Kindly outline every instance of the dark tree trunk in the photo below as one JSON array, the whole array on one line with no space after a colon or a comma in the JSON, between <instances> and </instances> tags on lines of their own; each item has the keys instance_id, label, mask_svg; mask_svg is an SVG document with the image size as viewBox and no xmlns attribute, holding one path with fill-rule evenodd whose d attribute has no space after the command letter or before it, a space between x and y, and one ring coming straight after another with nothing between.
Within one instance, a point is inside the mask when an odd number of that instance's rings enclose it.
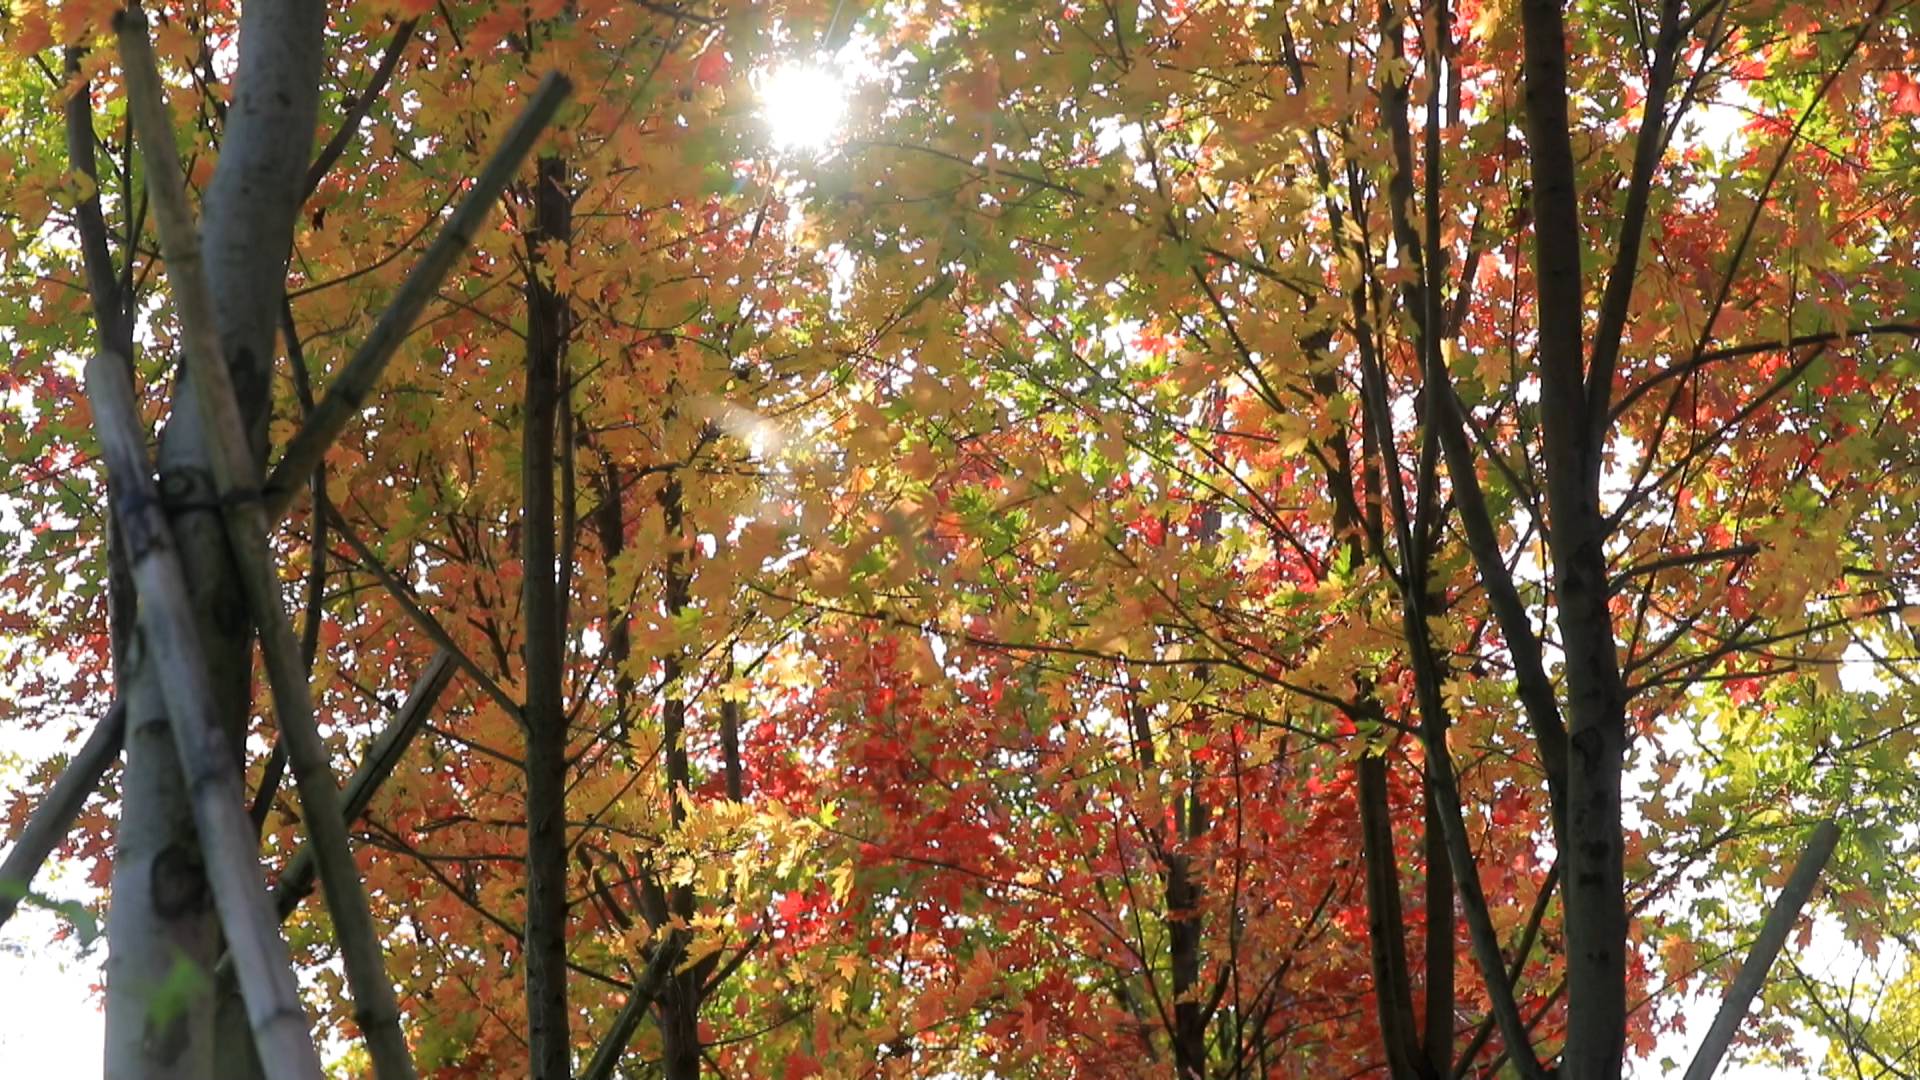
<instances>
[{"instance_id":1,"label":"dark tree trunk","mask_svg":"<svg viewBox=\"0 0 1920 1080\"><path fill-rule=\"evenodd\" d=\"M1421 1059L1411 995L1397 857L1394 847L1386 761L1379 754L1370 753L1359 760L1356 795L1361 826L1369 933L1369 946L1377 1014L1386 1051L1389 1074L1397 1080L1420 1076Z\"/></svg>"},{"instance_id":2,"label":"dark tree trunk","mask_svg":"<svg viewBox=\"0 0 1920 1080\"><path fill-rule=\"evenodd\" d=\"M1598 506L1602 429L1592 425L1583 354L1582 247L1568 105L1566 32L1561 0L1525 0L1522 6L1526 122L1534 213L1541 423L1546 454L1550 549L1565 665L1568 748L1565 825L1562 840L1569 1021L1560 1074L1568 1080L1613 1080L1623 1069L1626 1025L1626 939L1621 802L1626 733L1624 689L1613 632L1604 548L1606 527Z\"/></svg>"},{"instance_id":3,"label":"dark tree trunk","mask_svg":"<svg viewBox=\"0 0 1920 1080\"><path fill-rule=\"evenodd\" d=\"M528 361L523 438L523 507L521 527L523 583L527 829L527 914L524 928L531 1074L536 1080L568 1080L571 1069L566 980L567 893L567 841L565 819L567 724L562 682L563 648L556 548L556 428L561 371L569 328L568 304L534 272L526 287L529 308ZM571 235L571 207L563 161L548 156L539 161L534 199L534 224L528 235L535 266L564 260Z\"/></svg>"},{"instance_id":4,"label":"dark tree trunk","mask_svg":"<svg viewBox=\"0 0 1920 1080\"><path fill-rule=\"evenodd\" d=\"M1174 1058L1179 1076L1201 1080L1207 1075L1206 1031L1207 1019L1200 996L1202 922L1199 909L1203 894L1193 872L1191 857L1181 851L1165 856L1165 903L1170 945L1171 983L1174 996ZM1176 816L1182 844L1194 840L1204 828L1206 809L1195 784Z\"/></svg>"},{"instance_id":5,"label":"dark tree trunk","mask_svg":"<svg viewBox=\"0 0 1920 1080\"><path fill-rule=\"evenodd\" d=\"M672 976L659 1004L664 1051L663 1073L668 1080L697 1080L701 1072L701 1046L698 1027L706 965L698 965ZM691 796L690 760L686 743L687 703L682 680L688 676L683 649L669 653L663 669L668 694L663 711L663 751L671 818L676 826L684 824L686 813L684 800ZM677 618L690 602L691 576L691 553L687 546L681 476L671 473L660 497L668 549L664 578L664 606L670 618ZM667 890L668 912L683 920L691 920L696 910L692 884L673 884Z\"/></svg>"}]
</instances>

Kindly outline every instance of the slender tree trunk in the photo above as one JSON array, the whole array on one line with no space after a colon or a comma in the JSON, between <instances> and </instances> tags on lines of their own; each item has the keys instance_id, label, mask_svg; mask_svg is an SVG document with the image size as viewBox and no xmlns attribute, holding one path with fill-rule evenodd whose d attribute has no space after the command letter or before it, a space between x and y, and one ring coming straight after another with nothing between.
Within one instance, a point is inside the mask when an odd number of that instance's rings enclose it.
<instances>
[{"instance_id":1,"label":"slender tree trunk","mask_svg":"<svg viewBox=\"0 0 1920 1080\"><path fill-rule=\"evenodd\" d=\"M536 1080L568 1080L571 1070L566 978L567 894L566 775L567 723L562 680L564 640L558 593L556 543L556 425L561 372L569 328L567 301L539 277L540 267L563 261L571 238L571 205L564 162L547 156L538 162L532 228L528 234L534 268L526 289L529 307L528 364L523 431L523 507L521 524L524 626L527 850L526 854L527 908L524 932L531 1074Z\"/></svg>"},{"instance_id":2,"label":"slender tree trunk","mask_svg":"<svg viewBox=\"0 0 1920 1080\"><path fill-rule=\"evenodd\" d=\"M1193 872L1191 856L1183 852L1172 852L1165 857L1165 899L1174 1001L1174 1043L1176 1068L1182 1079L1204 1080L1207 1074L1206 1016L1201 999L1202 931L1200 904L1204 893ZM1206 810L1196 782L1176 817L1182 843L1194 841L1204 829Z\"/></svg>"},{"instance_id":3,"label":"slender tree trunk","mask_svg":"<svg viewBox=\"0 0 1920 1080\"><path fill-rule=\"evenodd\" d=\"M96 151L96 141L90 84L82 82L63 107L70 169L92 181L90 193L76 206L75 217L98 343L105 350L132 363L136 357L131 289L116 268L99 192L101 186ZM124 692L122 675L129 639L137 619L136 596L117 520L107 514L109 640L115 667L116 692ZM83 50L67 49L65 55L65 70L69 80L80 76ZM131 192L122 191L122 202L130 202Z\"/></svg>"},{"instance_id":4,"label":"slender tree trunk","mask_svg":"<svg viewBox=\"0 0 1920 1080\"><path fill-rule=\"evenodd\" d=\"M1442 99L1448 88L1447 66L1454 47L1449 0L1425 0L1423 7L1427 29L1428 90L1424 139L1424 232L1420 263L1422 308L1420 342L1425 372L1445 371L1442 343L1446 330L1443 289L1446 272L1446 252L1442 242L1442 158L1441 153ZM1428 1071L1437 1078L1451 1075L1455 1027L1455 884L1444 834L1443 810L1429 777L1424 799L1425 910L1426 914L1424 1031L1423 1044ZM1444 746L1450 719L1442 699L1423 701L1421 723L1423 744ZM1430 383L1425 393L1427 434L1423 452L1432 460L1440 455L1436 426L1444 412L1437 399L1452 392L1450 388ZM1424 547L1430 534L1423 533L1422 577L1408 586L1426 592L1426 611L1441 611L1445 602L1431 579ZM1429 646L1425 661L1433 673L1443 671L1444 658Z\"/></svg>"},{"instance_id":5,"label":"slender tree trunk","mask_svg":"<svg viewBox=\"0 0 1920 1080\"><path fill-rule=\"evenodd\" d=\"M1394 848L1386 761L1378 754L1367 754L1358 763L1356 801L1361 827L1365 890L1369 919L1369 953L1376 1000L1376 1013L1389 1072L1393 1076L1446 1076L1452 1063L1432 1064L1450 1043L1453 999L1452 879L1445 849L1434 841L1429 818L1425 899L1430 921L1441 908L1448 931L1438 939L1429 932L1426 955L1425 1040L1415 1026L1396 852ZM1334 494L1333 532L1350 565L1357 566L1371 551L1384 560L1378 539L1380 524L1362 519L1361 499L1376 507L1377 445L1363 430L1361 453L1366 470L1363 483L1356 483L1350 431L1343 430L1325 445L1331 462L1326 478ZM1331 366L1312 374L1312 388L1325 400L1340 391ZM1302 343L1311 352L1323 356L1329 340L1322 338ZM1447 1014L1446 1034L1436 1039L1437 1013ZM1358 297L1351 297L1355 310L1364 310Z\"/></svg>"},{"instance_id":6,"label":"slender tree trunk","mask_svg":"<svg viewBox=\"0 0 1920 1080\"><path fill-rule=\"evenodd\" d=\"M1456 1025L1455 1008L1455 980L1457 945L1455 934L1455 886L1436 797L1429 779L1424 800L1425 817L1423 841L1426 876L1424 895L1426 915L1424 1024L1423 1048L1432 1076L1450 1076Z\"/></svg>"},{"instance_id":7,"label":"slender tree trunk","mask_svg":"<svg viewBox=\"0 0 1920 1080\"><path fill-rule=\"evenodd\" d=\"M163 710L153 708L158 692L138 637L134 592L117 521L109 514L109 626L116 686L124 704L136 697L149 707L143 722L128 722L124 738L129 760L121 795L133 807L165 807L165 814L125 814L116 834L117 854L109 921L107 1068L108 1076L203 1077L213 1060L214 1024L208 1001L188 999L167 1015L145 1014L136 1002L152 998L181 961L209 972L220 947L210 893L200 872L196 835ZM106 222L101 207L90 86L83 84L64 106L70 168L94 181L94 192L78 206L76 217L99 347L130 361L135 354L130 309L110 252ZM80 50L68 50L65 65L70 76L80 71Z\"/></svg>"},{"instance_id":8,"label":"slender tree trunk","mask_svg":"<svg viewBox=\"0 0 1920 1080\"><path fill-rule=\"evenodd\" d=\"M630 611L627 598L612 595L611 588L615 564L625 550L625 519L622 500L625 486L618 466L609 458L603 460L599 482L598 502L591 519L600 544L604 572L609 590L605 600L606 649L613 676L615 729L620 739L625 740L630 732L634 681L628 667L631 651Z\"/></svg>"},{"instance_id":9,"label":"slender tree trunk","mask_svg":"<svg viewBox=\"0 0 1920 1080\"><path fill-rule=\"evenodd\" d=\"M659 1004L664 1051L663 1071L667 1080L698 1080L702 1066L698 1019L702 1001L703 966L698 965L670 977ZM688 710L683 680L687 675L683 648L668 654L663 669L667 695L663 710L663 749L671 820L678 828L686 819L685 800L691 796L690 762L685 735ZM678 471L671 473L660 497L668 549L664 578L664 607L670 619L677 619L690 603L691 553L686 544L682 481ZM689 921L696 911L692 884L672 884L667 889L668 913Z\"/></svg>"},{"instance_id":10,"label":"slender tree trunk","mask_svg":"<svg viewBox=\"0 0 1920 1080\"><path fill-rule=\"evenodd\" d=\"M128 764L121 795L133 807L166 807L166 814L125 814L117 832L113 904L109 912L109 1001L106 1057L108 1076L200 1076L212 1061L213 1017L206 1002L188 1001L169 1015L145 1015L136 1003L154 996L180 961L209 972L220 947L210 894L200 873L195 834L163 710L154 709L158 691L138 639L134 591L117 522L109 514L109 630L117 689L124 703L138 698L148 709L143 722L127 723ZM90 86L84 85L65 104L67 144L72 170L95 180L95 192L79 205L76 217L99 347L129 360L135 355L130 310L112 259L100 202ZM70 75L79 72L81 52L69 49L65 64Z\"/></svg>"},{"instance_id":11,"label":"slender tree trunk","mask_svg":"<svg viewBox=\"0 0 1920 1080\"><path fill-rule=\"evenodd\" d=\"M1386 1053L1389 1075L1397 1080L1420 1076L1421 1058L1411 994L1396 851L1394 847L1386 761L1380 754L1370 753L1359 759L1356 796L1361 826L1369 933L1369 946L1377 1014Z\"/></svg>"},{"instance_id":12,"label":"slender tree trunk","mask_svg":"<svg viewBox=\"0 0 1920 1080\"><path fill-rule=\"evenodd\" d=\"M1206 1075L1206 1016L1197 998L1202 960L1199 908L1203 893L1194 876L1190 857L1176 847L1184 840L1195 838L1204 829L1205 809L1196 790L1175 805L1175 841L1171 845L1163 827L1146 828L1146 840L1161 863L1165 925L1168 931L1169 987L1174 1005L1170 1035L1175 1074L1183 1080L1198 1080ZM1158 770L1158 756L1149 717L1133 686L1128 688L1128 710L1136 763L1144 777Z\"/></svg>"},{"instance_id":13,"label":"slender tree trunk","mask_svg":"<svg viewBox=\"0 0 1920 1080\"><path fill-rule=\"evenodd\" d=\"M1626 744L1625 698L1606 600L1607 587L1597 511L1566 515L1586 523L1554 526L1555 576L1560 603L1559 622L1566 651L1570 756L1566 840L1561 856L1566 862L1564 894L1568 970L1569 1028L1561 1073L1568 1080L1613 1080L1623 1069L1626 1031L1627 915L1624 878L1623 775Z\"/></svg>"},{"instance_id":14,"label":"slender tree trunk","mask_svg":"<svg viewBox=\"0 0 1920 1080\"><path fill-rule=\"evenodd\" d=\"M1569 1017L1561 1074L1567 1080L1613 1080L1623 1069L1626 1026L1627 914L1624 893L1622 805L1626 697L1613 632L1598 489L1602 462L1601 430L1592 425L1583 353L1583 305L1576 175L1570 138L1566 33L1561 0L1524 0L1522 6L1525 110L1533 200L1542 430L1547 462L1548 534L1565 666L1568 743L1567 809L1562 847Z\"/></svg>"},{"instance_id":15,"label":"slender tree trunk","mask_svg":"<svg viewBox=\"0 0 1920 1080\"><path fill-rule=\"evenodd\" d=\"M738 803L744 800L744 781L740 749L740 725L741 703L730 696L723 700L721 708L721 737L725 787L728 800ZM735 665L730 654L724 671L730 684L735 676Z\"/></svg>"}]
</instances>

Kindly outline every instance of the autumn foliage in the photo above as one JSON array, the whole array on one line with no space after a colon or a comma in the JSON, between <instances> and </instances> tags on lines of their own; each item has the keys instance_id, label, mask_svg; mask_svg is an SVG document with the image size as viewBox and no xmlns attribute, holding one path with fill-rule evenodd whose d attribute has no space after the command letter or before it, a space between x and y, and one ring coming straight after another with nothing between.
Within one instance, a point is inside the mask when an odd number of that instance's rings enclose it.
<instances>
[{"instance_id":1,"label":"autumn foliage","mask_svg":"<svg viewBox=\"0 0 1920 1080\"><path fill-rule=\"evenodd\" d=\"M1920 322L1915 220L1920 123L1915 13L1890 3L1263 3L397 2L327 9L312 168L297 199L270 374L255 386L267 470L311 420L546 76L564 74L573 92L299 491L271 541L331 762L343 783L417 697L424 718L351 824L355 858L420 1075L1239 1077L1619 1076L1625 1061L1690 1055L1816 825L1835 821L1842 837L1735 1047L1801 1069L1896 1076L1913 1061L1915 661L1920 655ZM111 4L14 2L0 18L0 337L14 359L0 373L0 715L11 729L85 733L116 699L141 652L80 359L123 351L154 438L177 420L185 333L155 232ZM232 118L250 107L235 60L244 11L300 11L309 0L147 6L190 192L209 206ZM310 824L283 775L282 727L246 627L201 575L200 616L238 635L227 659L256 684L233 717L267 879L286 876ZM327 907L312 899L283 924L314 1026L341 1075L373 1075ZM122 771L110 769L60 847L111 909ZM829 87L846 119L814 143L768 128L769 96ZM211 971L169 1022L208 1036L237 991ZM26 761L4 816L22 830L67 762ZM176 519L192 499L163 451L159 488Z\"/></svg>"}]
</instances>

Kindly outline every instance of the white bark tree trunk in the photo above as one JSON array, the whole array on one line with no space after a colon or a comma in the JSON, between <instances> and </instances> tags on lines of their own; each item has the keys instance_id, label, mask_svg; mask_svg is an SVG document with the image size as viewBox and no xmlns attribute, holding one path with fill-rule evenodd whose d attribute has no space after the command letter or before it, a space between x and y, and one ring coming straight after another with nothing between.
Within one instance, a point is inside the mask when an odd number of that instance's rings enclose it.
<instances>
[{"instance_id":1,"label":"white bark tree trunk","mask_svg":"<svg viewBox=\"0 0 1920 1080\"><path fill-rule=\"evenodd\" d=\"M180 769L168 730L152 651L135 642L127 685L128 747L109 921L106 1075L116 1079L206 1078L236 1050L230 1034L216 1045L212 972L221 943ZM216 172L204 199L203 248L220 334L257 460L263 464L277 313L301 188L313 146L326 7L317 0L249 0L242 13L238 65ZM184 561L222 726L238 753L250 710L252 632L240 580L234 570L207 466L207 451L190 387L180 386L164 436L160 464L162 497Z\"/></svg>"}]
</instances>

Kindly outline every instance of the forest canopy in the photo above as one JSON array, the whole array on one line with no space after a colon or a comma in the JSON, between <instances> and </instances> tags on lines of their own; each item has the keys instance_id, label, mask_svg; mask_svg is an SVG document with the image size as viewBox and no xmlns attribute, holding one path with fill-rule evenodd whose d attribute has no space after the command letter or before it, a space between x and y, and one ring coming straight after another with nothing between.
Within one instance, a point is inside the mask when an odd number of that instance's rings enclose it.
<instances>
[{"instance_id":1,"label":"forest canopy","mask_svg":"<svg viewBox=\"0 0 1920 1080\"><path fill-rule=\"evenodd\" d=\"M44 863L83 874L93 900L60 911L103 970L107 1077L752 1077L1605 1078L1751 1062L1862 1080L1920 1071L1920 263L1920 8L1887 0L1312 0L745 2L726 0L5 1L0 23L0 732L66 748L26 762L5 801L0 923L30 904Z\"/></svg>"}]
</instances>

